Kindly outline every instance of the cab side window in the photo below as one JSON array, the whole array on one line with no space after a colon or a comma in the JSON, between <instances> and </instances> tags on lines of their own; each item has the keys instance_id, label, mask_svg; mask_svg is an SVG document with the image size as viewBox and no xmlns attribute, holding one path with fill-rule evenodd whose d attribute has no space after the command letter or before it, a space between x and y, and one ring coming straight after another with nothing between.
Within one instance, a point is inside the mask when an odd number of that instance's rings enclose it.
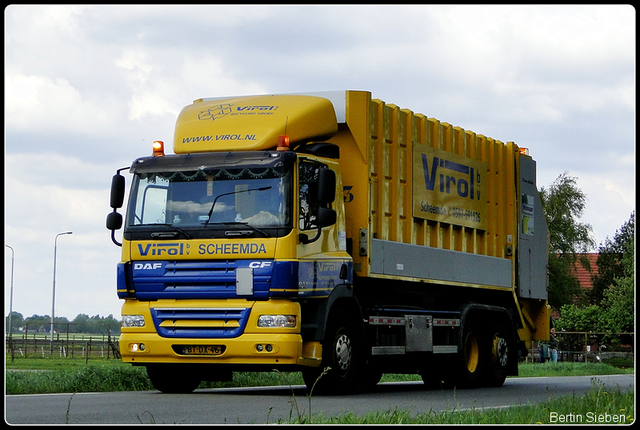
<instances>
[{"instance_id":1,"label":"cab side window","mask_svg":"<svg viewBox=\"0 0 640 430\"><path fill-rule=\"evenodd\" d=\"M320 169L328 167L323 164L306 160L301 160L299 164L299 200L300 204L299 211L299 229L304 230L317 229L317 215L319 206L318 197L318 179Z\"/></svg>"}]
</instances>

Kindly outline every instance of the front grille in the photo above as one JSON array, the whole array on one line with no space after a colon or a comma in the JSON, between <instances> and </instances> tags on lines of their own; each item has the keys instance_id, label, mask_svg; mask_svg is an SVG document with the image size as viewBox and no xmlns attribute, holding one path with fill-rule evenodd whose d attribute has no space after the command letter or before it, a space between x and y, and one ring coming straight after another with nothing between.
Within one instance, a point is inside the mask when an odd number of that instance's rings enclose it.
<instances>
[{"instance_id":1,"label":"front grille","mask_svg":"<svg viewBox=\"0 0 640 430\"><path fill-rule=\"evenodd\" d=\"M250 312L250 308L151 308L151 314L158 334L163 337L178 338L232 338L237 337L244 331Z\"/></svg>"},{"instance_id":2,"label":"front grille","mask_svg":"<svg viewBox=\"0 0 640 430\"><path fill-rule=\"evenodd\" d=\"M175 299L224 299L241 297L236 294L236 268L241 267L247 267L249 260L212 260L180 261L138 262L133 263L133 283L137 299L142 300ZM253 270L253 298L258 299L268 298L271 278L272 266Z\"/></svg>"}]
</instances>

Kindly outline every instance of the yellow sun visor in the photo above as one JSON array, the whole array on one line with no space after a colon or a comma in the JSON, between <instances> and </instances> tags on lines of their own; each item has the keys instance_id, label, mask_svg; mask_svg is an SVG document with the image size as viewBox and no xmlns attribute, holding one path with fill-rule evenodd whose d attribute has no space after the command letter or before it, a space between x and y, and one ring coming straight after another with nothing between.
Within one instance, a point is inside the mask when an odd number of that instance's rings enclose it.
<instances>
[{"instance_id":1,"label":"yellow sun visor","mask_svg":"<svg viewBox=\"0 0 640 430\"><path fill-rule=\"evenodd\" d=\"M228 98L200 99L183 109L177 119L174 141L174 152L178 154L216 151L259 150L275 149L280 136L289 136L290 145L315 140L326 140L335 134L338 129L336 114L332 102L326 98L306 95L263 95Z\"/></svg>"}]
</instances>

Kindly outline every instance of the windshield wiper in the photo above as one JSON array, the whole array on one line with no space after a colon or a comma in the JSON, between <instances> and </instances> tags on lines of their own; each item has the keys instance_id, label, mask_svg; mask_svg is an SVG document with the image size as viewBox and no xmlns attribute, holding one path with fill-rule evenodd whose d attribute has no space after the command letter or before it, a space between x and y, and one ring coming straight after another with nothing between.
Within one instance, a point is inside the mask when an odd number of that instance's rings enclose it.
<instances>
[{"instance_id":1,"label":"windshield wiper","mask_svg":"<svg viewBox=\"0 0 640 430\"><path fill-rule=\"evenodd\" d=\"M177 232L181 233L187 237L189 239L193 237L188 233L182 229L172 224L168 224L164 223L166 224L152 224L155 226L166 226L175 230L174 232L157 232L151 233L151 237L174 237L178 233Z\"/></svg>"},{"instance_id":2,"label":"windshield wiper","mask_svg":"<svg viewBox=\"0 0 640 430\"><path fill-rule=\"evenodd\" d=\"M209 211L207 221L203 224L208 225L216 203L219 198L228 195L232 195L246 192L255 191L264 191L268 190L272 188L272 186L267 186L269 187L264 187L237 191L225 193L219 195L215 198ZM227 224L225 223L215 223L218 224Z\"/></svg>"},{"instance_id":3,"label":"windshield wiper","mask_svg":"<svg viewBox=\"0 0 640 430\"><path fill-rule=\"evenodd\" d=\"M214 223L210 223L210 225L238 225L247 226L253 230L263 234L266 238L270 236L268 233L261 229L252 225L247 222L216 222ZM228 236L232 236L234 235L233 231L228 231L224 233ZM237 236L243 234L239 231L237 231ZM251 232L246 232L249 233Z\"/></svg>"}]
</instances>

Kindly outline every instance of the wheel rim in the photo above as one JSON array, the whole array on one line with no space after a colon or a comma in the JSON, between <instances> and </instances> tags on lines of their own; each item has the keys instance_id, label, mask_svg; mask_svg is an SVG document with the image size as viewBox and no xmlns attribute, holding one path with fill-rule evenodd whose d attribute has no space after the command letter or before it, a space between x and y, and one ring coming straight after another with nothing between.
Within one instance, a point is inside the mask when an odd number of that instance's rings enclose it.
<instances>
[{"instance_id":1,"label":"wheel rim","mask_svg":"<svg viewBox=\"0 0 640 430\"><path fill-rule=\"evenodd\" d=\"M351 363L352 355L352 346L350 338L345 334L341 334L336 341L335 346L336 363L340 370L344 371L348 369Z\"/></svg>"},{"instance_id":2,"label":"wheel rim","mask_svg":"<svg viewBox=\"0 0 640 430\"><path fill-rule=\"evenodd\" d=\"M467 368L469 372L474 373L477 369L479 361L479 347L477 337L475 333L471 332L466 336L465 347L465 360Z\"/></svg>"},{"instance_id":3,"label":"wheel rim","mask_svg":"<svg viewBox=\"0 0 640 430\"><path fill-rule=\"evenodd\" d=\"M498 335L494 335L492 353L494 363L498 364L502 367L506 367L508 360L508 346L506 340Z\"/></svg>"}]
</instances>

